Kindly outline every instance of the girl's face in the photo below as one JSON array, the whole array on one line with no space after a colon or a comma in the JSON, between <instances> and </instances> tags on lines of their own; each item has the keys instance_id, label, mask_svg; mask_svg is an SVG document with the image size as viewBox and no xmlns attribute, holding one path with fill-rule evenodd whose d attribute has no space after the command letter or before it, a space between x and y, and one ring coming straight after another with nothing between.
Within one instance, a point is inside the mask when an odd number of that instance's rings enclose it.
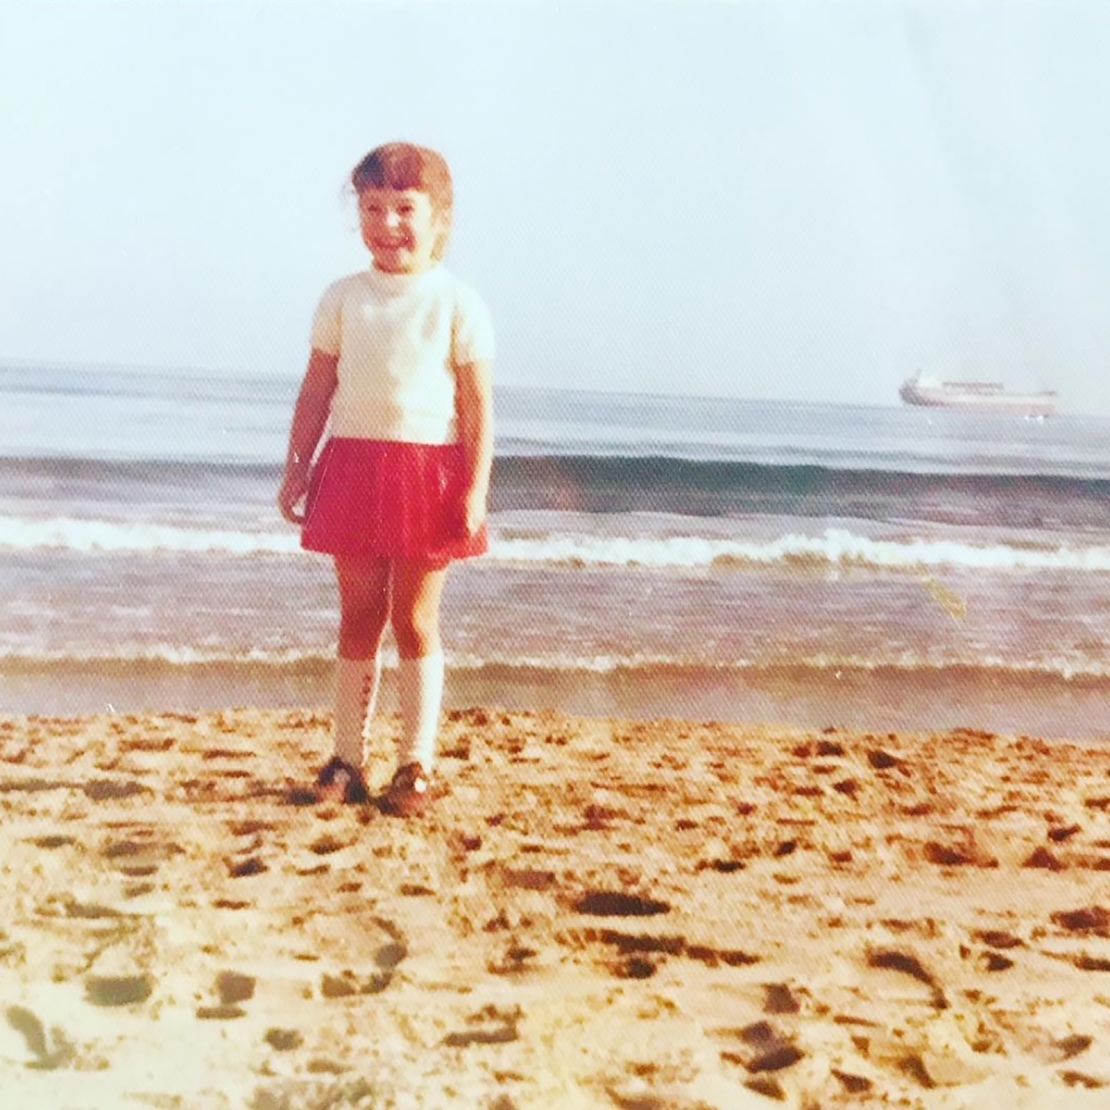
<instances>
[{"instance_id":1,"label":"girl's face","mask_svg":"<svg viewBox=\"0 0 1110 1110\"><path fill-rule=\"evenodd\" d=\"M359 194L359 209L362 239L372 254L376 269L391 273L419 273L431 268L438 239L445 230L443 219L434 209L428 194L418 189L399 190L390 188L368 187Z\"/></svg>"}]
</instances>

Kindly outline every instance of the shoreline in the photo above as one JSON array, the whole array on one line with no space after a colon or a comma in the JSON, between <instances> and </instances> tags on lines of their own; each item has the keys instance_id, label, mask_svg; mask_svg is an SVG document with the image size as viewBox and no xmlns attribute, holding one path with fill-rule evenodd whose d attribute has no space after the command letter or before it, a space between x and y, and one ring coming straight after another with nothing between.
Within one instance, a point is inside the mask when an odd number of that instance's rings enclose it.
<instances>
[{"instance_id":1,"label":"shoreline","mask_svg":"<svg viewBox=\"0 0 1110 1110\"><path fill-rule=\"evenodd\" d=\"M0 941L7 1023L0 1027L0 1082L20 1104L210 1106L380 1105L761 1107L773 1105L1082 1108L1104 1105L1110 1086L1110 907L1104 904L1110 857L1110 749L982 731L877 733L463 708L447 712L440 738L442 798L419 821L388 820L369 807L289 805L289 788L305 782L329 751L330 715L305 709L103 715L85 718L0 718L0 858L13 909ZM374 787L388 780L398 721L385 714L369 770Z\"/></svg>"},{"instance_id":2,"label":"shoreline","mask_svg":"<svg viewBox=\"0 0 1110 1110\"><path fill-rule=\"evenodd\" d=\"M1028 675L957 667L929 672L905 672L896 667L834 671L802 667L696 668L642 666L601 670L562 670L540 666L491 664L449 666L445 695L447 709L494 704L514 712L551 711L586 717L617 717L641 721L696 720L790 728L835 727L877 732L912 732L964 728L1093 744L1110 743L1110 680L1101 677ZM10 666L1 670L0 714L67 716L169 712L206 713L238 708L331 710L334 661L323 657L308 664L212 662L180 665L154 659ZM385 665L382 673L381 710L396 711L395 666Z\"/></svg>"}]
</instances>

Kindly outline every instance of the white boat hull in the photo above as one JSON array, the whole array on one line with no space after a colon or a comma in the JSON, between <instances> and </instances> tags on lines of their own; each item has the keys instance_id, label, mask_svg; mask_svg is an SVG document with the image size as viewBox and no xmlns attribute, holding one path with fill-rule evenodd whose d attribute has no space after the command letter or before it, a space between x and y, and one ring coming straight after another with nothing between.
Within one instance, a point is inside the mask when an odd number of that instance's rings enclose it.
<instances>
[{"instance_id":1,"label":"white boat hull","mask_svg":"<svg viewBox=\"0 0 1110 1110\"><path fill-rule=\"evenodd\" d=\"M1054 414L1057 408L1056 394L1051 392L1032 394L1007 393L1001 387L991 384L961 389L958 383L928 384L911 379L903 384L900 390L901 399L909 405L969 411L999 412L1033 416L1046 416Z\"/></svg>"}]
</instances>

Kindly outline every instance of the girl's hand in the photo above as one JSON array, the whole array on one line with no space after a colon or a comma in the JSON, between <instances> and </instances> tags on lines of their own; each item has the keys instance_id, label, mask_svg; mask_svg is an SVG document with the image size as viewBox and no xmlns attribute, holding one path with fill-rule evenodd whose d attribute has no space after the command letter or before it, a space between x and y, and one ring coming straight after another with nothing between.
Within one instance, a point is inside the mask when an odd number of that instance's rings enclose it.
<instances>
[{"instance_id":1,"label":"girl's hand","mask_svg":"<svg viewBox=\"0 0 1110 1110\"><path fill-rule=\"evenodd\" d=\"M471 537L477 534L485 522L487 515L487 500L486 491L479 489L471 489L465 497L463 519L466 536Z\"/></svg>"},{"instance_id":2,"label":"girl's hand","mask_svg":"<svg viewBox=\"0 0 1110 1110\"><path fill-rule=\"evenodd\" d=\"M303 512L298 512L297 507L307 493L309 482L307 472L297 472L291 473L287 471L278 495L278 505L284 519L293 524L302 525L305 518Z\"/></svg>"}]
</instances>

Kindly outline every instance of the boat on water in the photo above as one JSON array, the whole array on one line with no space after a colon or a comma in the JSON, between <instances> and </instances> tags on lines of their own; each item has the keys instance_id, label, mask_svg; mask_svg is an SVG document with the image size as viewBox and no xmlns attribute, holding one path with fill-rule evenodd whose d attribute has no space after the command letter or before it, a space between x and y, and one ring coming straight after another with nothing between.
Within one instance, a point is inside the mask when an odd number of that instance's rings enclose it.
<instances>
[{"instance_id":1,"label":"boat on water","mask_svg":"<svg viewBox=\"0 0 1110 1110\"><path fill-rule=\"evenodd\" d=\"M979 381L947 381L918 372L900 386L899 394L904 402L911 405L968 410L1001 412L1040 417L1055 414L1057 406L1057 395L1056 391L1028 392L1009 392L1001 382Z\"/></svg>"}]
</instances>

